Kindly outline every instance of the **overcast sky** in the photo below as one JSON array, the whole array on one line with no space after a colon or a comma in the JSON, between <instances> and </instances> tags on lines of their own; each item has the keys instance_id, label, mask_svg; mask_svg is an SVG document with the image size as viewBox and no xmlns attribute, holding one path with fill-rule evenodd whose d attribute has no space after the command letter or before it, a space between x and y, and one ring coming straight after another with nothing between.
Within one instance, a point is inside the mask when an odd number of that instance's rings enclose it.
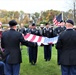
<instances>
[{"instance_id":1,"label":"overcast sky","mask_svg":"<svg viewBox=\"0 0 76 75\"><path fill-rule=\"evenodd\" d=\"M53 9L54 10L66 11L70 9L71 8L72 10L73 6L73 0L0 0L0 9L10 10L11 12L11 10L18 11L22 10L23 11L27 13L31 13L44 11Z\"/></svg>"}]
</instances>

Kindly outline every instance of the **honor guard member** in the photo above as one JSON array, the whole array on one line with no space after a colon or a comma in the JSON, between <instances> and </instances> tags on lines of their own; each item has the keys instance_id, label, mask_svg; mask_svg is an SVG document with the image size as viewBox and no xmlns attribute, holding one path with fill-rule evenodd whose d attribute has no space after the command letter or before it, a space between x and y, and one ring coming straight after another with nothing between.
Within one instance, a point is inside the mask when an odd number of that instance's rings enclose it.
<instances>
[{"instance_id":1,"label":"honor guard member","mask_svg":"<svg viewBox=\"0 0 76 75\"><path fill-rule=\"evenodd\" d=\"M65 21L61 20L60 22L60 26L58 26L58 27L54 29L54 34L57 36L58 35L65 30L66 30L65 23Z\"/></svg>"},{"instance_id":2,"label":"honor guard member","mask_svg":"<svg viewBox=\"0 0 76 75\"><path fill-rule=\"evenodd\" d=\"M29 62L33 65L35 65L37 61L37 58L38 46L34 46L36 47L29 47ZM40 34L38 29L36 29L36 25L37 24L33 23L32 24L31 34L37 35L41 35Z\"/></svg>"},{"instance_id":3,"label":"honor guard member","mask_svg":"<svg viewBox=\"0 0 76 75\"><path fill-rule=\"evenodd\" d=\"M20 47L20 43L27 46L33 46L33 47L37 45L36 43L29 42L24 40L24 38L20 32L16 31L17 26L16 28L17 22L14 20L10 20L12 21L9 21L10 30L6 31L2 33L1 42L1 47L4 48L4 54L6 58L5 67L6 65L6 75L19 75L20 68L20 64L22 61L22 59Z\"/></svg>"},{"instance_id":4,"label":"honor guard member","mask_svg":"<svg viewBox=\"0 0 76 75\"><path fill-rule=\"evenodd\" d=\"M49 45L44 45L44 57L45 61L50 61L51 57L52 44L47 44ZM44 24L46 25L46 26L43 31L43 36L45 37L52 38L53 36L53 29L51 28L49 28L49 23Z\"/></svg>"},{"instance_id":5,"label":"honor guard member","mask_svg":"<svg viewBox=\"0 0 76 75\"><path fill-rule=\"evenodd\" d=\"M55 36L59 35L60 34L64 31L66 30L65 23L65 21L61 20L60 22L60 26L54 29L54 32ZM60 53L61 50L58 50L57 54L58 52L58 64L60 64L59 58L60 56L59 57Z\"/></svg>"},{"instance_id":6,"label":"honor guard member","mask_svg":"<svg viewBox=\"0 0 76 75\"><path fill-rule=\"evenodd\" d=\"M28 27L26 30L26 34L29 33L31 33L32 25L30 23ZM29 47L27 47L27 51L29 55Z\"/></svg>"},{"instance_id":7,"label":"honor guard member","mask_svg":"<svg viewBox=\"0 0 76 75\"><path fill-rule=\"evenodd\" d=\"M26 34L29 33L31 33L32 25L30 23L29 26L26 30Z\"/></svg>"},{"instance_id":8,"label":"honor guard member","mask_svg":"<svg viewBox=\"0 0 76 75\"><path fill-rule=\"evenodd\" d=\"M25 28L23 23L21 23L20 27L19 32L22 33L23 36L26 35L26 28ZM23 47L21 44L21 49L22 51Z\"/></svg>"},{"instance_id":9,"label":"honor guard member","mask_svg":"<svg viewBox=\"0 0 76 75\"><path fill-rule=\"evenodd\" d=\"M24 35L26 35L26 28L25 28L23 23L21 23L19 32L23 34Z\"/></svg>"},{"instance_id":10,"label":"honor guard member","mask_svg":"<svg viewBox=\"0 0 76 75\"><path fill-rule=\"evenodd\" d=\"M76 75L76 31L73 29L74 23L73 21L69 19L69 20L66 21L66 30L60 34L57 42L56 47L57 50L61 50L60 57L60 58L59 61L60 59L61 71L62 75Z\"/></svg>"}]
</instances>

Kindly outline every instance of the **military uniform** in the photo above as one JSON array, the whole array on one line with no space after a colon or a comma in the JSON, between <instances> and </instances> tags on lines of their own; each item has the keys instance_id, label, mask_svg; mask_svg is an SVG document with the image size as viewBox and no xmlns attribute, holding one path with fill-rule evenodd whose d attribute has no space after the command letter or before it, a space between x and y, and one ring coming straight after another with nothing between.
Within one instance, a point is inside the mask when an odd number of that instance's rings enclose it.
<instances>
[{"instance_id":1,"label":"military uniform","mask_svg":"<svg viewBox=\"0 0 76 75\"><path fill-rule=\"evenodd\" d=\"M54 32L55 36L57 36L62 33L62 32L66 30L66 27L64 26L62 27L60 26L56 28L55 27ZM57 54L58 52L58 64L60 64L59 58L60 56L59 57L60 53L61 50L58 50Z\"/></svg>"},{"instance_id":2,"label":"military uniform","mask_svg":"<svg viewBox=\"0 0 76 75\"><path fill-rule=\"evenodd\" d=\"M54 29L54 34L57 36L58 35L65 30L66 30L66 27L64 26L62 27L60 26Z\"/></svg>"},{"instance_id":3,"label":"military uniform","mask_svg":"<svg viewBox=\"0 0 76 75\"><path fill-rule=\"evenodd\" d=\"M44 57L45 61L50 61L51 57L52 44L47 44L49 45L44 45ZM46 37L50 38L53 37L53 29L51 28L44 28L43 32L43 36Z\"/></svg>"},{"instance_id":4,"label":"military uniform","mask_svg":"<svg viewBox=\"0 0 76 75\"><path fill-rule=\"evenodd\" d=\"M23 38L22 34L15 30L13 26L17 25L17 22L15 20L11 20L9 23L11 29L2 33L1 42L1 47L4 48L4 54L6 57L6 63L5 61L6 65L6 75L19 75L20 65L20 64L22 61L22 57L20 47L20 43L24 44L22 45L31 46L35 46L35 43L29 42L24 40L24 36ZM9 43L8 41L9 39ZM16 28L16 27L15 26L15 28Z\"/></svg>"},{"instance_id":5,"label":"military uniform","mask_svg":"<svg viewBox=\"0 0 76 75\"><path fill-rule=\"evenodd\" d=\"M63 32L61 33L58 39L56 46L57 50L61 50L60 57L60 62L62 75L76 75L76 32L73 28L74 23L73 22L72 20L68 20L67 19L66 24L67 29Z\"/></svg>"},{"instance_id":6,"label":"military uniform","mask_svg":"<svg viewBox=\"0 0 76 75\"><path fill-rule=\"evenodd\" d=\"M26 35L26 28L24 27L20 29L19 28L19 32L25 35Z\"/></svg>"},{"instance_id":7,"label":"military uniform","mask_svg":"<svg viewBox=\"0 0 76 75\"><path fill-rule=\"evenodd\" d=\"M29 47L29 62L33 65L35 65L36 61L37 63L37 58L38 46L34 47ZM39 30L35 28L33 29L31 29L30 33L36 35L40 35ZM35 24L32 24L32 26L35 26Z\"/></svg>"}]
</instances>

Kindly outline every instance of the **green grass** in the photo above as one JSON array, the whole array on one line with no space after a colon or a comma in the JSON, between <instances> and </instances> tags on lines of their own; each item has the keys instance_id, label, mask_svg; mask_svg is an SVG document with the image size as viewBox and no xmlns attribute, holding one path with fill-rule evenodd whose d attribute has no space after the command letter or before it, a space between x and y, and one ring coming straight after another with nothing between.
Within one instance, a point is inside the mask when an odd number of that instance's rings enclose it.
<instances>
[{"instance_id":1,"label":"green grass","mask_svg":"<svg viewBox=\"0 0 76 75\"><path fill-rule=\"evenodd\" d=\"M53 46L52 51L52 56L51 61L45 62L44 57L44 52L43 47L39 47L38 50L38 57L36 65L34 66L29 63L28 56L27 48L25 46L21 47L23 48L22 53L22 61L24 62L21 63L20 74L21 75L61 75L60 68L61 67L57 65L57 52L55 48Z\"/></svg>"}]
</instances>

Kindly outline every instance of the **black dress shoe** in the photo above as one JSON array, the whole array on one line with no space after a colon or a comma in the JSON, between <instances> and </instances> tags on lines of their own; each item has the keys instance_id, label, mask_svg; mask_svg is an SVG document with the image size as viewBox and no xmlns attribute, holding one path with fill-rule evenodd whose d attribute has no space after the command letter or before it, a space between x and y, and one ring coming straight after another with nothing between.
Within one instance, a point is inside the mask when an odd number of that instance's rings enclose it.
<instances>
[{"instance_id":1,"label":"black dress shoe","mask_svg":"<svg viewBox=\"0 0 76 75\"><path fill-rule=\"evenodd\" d=\"M47 61L47 59L44 60Z\"/></svg>"},{"instance_id":2,"label":"black dress shoe","mask_svg":"<svg viewBox=\"0 0 76 75\"><path fill-rule=\"evenodd\" d=\"M33 66L34 65L37 63L33 62Z\"/></svg>"},{"instance_id":3,"label":"black dress shoe","mask_svg":"<svg viewBox=\"0 0 76 75\"><path fill-rule=\"evenodd\" d=\"M46 60L50 61L50 59L48 59Z\"/></svg>"},{"instance_id":4,"label":"black dress shoe","mask_svg":"<svg viewBox=\"0 0 76 75\"><path fill-rule=\"evenodd\" d=\"M35 63L33 62L30 63L33 65L35 65Z\"/></svg>"}]
</instances>

